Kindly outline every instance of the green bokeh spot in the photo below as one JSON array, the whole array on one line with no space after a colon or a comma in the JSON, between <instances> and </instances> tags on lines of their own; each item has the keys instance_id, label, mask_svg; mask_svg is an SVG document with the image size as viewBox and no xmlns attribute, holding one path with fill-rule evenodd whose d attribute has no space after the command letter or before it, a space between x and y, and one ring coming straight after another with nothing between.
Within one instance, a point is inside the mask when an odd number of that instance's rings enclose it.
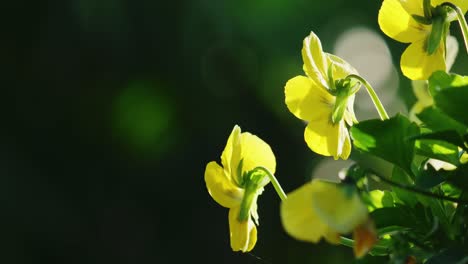
<instances>
[{"instance_id":1,"label":"green bokeh spot","mask_svg":"<svg viewBox=\"0 0 468 264\"><path fill-rule=\"evenodd\" d=\"M130 145L137 150L142 151L160 152L167 146L166 137L168 131L170 127L173 114L172 104L168 100L153 83L145 82L136 82L131 84L118 95L114 103L114 127L120 138L125 143Z\"/></svg>"}]
</instances>

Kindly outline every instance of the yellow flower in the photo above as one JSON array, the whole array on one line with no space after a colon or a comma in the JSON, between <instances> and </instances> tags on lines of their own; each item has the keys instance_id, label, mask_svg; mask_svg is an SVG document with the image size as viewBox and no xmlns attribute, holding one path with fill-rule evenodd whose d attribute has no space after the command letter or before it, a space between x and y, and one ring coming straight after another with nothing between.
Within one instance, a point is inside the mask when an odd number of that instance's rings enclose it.
<instances>
[{"instance_id":1,"label":"yellow flower","mask_svg":"<svg viewBox=\"0 0 468 264\"><path fill-rule=\"evenodd\" d=\"M335 244L340 243L340 235L354 232L356 241L355 246L355 253L357 257L363 256L372 246L376 241L376 237L375 230L372 223L369 218L368 212L366 207L363 203L354 187L315 179L307 183L289 194L287 199L281 203L281 217L282 223L287 233L298 240L316 243L323 238L330 243Z\"/></svg>"},{"instance_id":2,"label":"yellow flower","mask_svg":"<svg viewBox=\"0 0 468 264\"><path fill-rule=\"evenodd\" d=\"M414 94L417 100L410 110L409 115L410 120L418 123L422 122L418 119L417 114L421 113L425 108L433 105L434 103L433 99L429 91L428 84L428 80L412 80L412 86ZM446 41L447 47L446 62L446 66L448 72L451 69L458 53L458 43L455 37L449 35Z\"/></svg>"},{"instance_id":3,"label":"yellow flower","mask_svg":"<svg viewBox=\"0 0 468 264\"><path fill-rule=\"evenodd\" d=\"M438 70L446 70L445 58L446 46L445 39L448 33L446 29L446 23L449 23L451 18L445 12L442 8L437 9L438 6L445 2L450 2L458 6L465 13L468 9L468 1L464 0L431 0L431 7L424 8L423 0L384 0L378 15L378 22L382 31L391 38L403 43L411 43L403 53L400 62L402 71L405 76L412 80L426 80L434 72ZM427 13L432 11L432 15Z\"/></svg>"},{"instance_id":4,"label":"yellow flower","mask_svg":"<svg viewBox=\"0 0 468 264\"><path fill-rule=\"evenodd\" d=\"M309 36L304 39L302 53L304 64L303 68L307 76L297 76L289 80L285 86L285 102L290 112L300 119L308 122L304 135L305 140L310 149L319 154L326 156L333 156L335 160L339 158L346 159L349 157L351 150L351 143L346 123L351 126L356 120L353 107L354 101L354 94L346 94L344 99L338 102L337 97L337 82L351 74L357 74L357 71L346 62L337 56L323 52L320 40L312 31ZM337 119L333 121L333 114L339 113Z\"/></svg>"},{"instance_id":5,"label":"yellow flower","mask_svg":"<svg viewBox=\"0 0 468 264\"><path fill-rule=\"evenodd\" d=\"M256 136L247 132L241 133L240 127L236 125L233 129L229 137L225 148L221 156L221 161L222 167L214 161L208 163L205 170L205 181L209 193L215 201L224 207L229 208L228 220L229 218L230 240L232 250L246 252L252 250L257 240L257 232L256 225L258 225L257 203L257 198L262 192L265 185L269 183L268 177L256 177L259 175L252 175L248 173L259 166L264 167L274 174L276 163L275 157L269 145Z\"/></svg>"}]
</instances>

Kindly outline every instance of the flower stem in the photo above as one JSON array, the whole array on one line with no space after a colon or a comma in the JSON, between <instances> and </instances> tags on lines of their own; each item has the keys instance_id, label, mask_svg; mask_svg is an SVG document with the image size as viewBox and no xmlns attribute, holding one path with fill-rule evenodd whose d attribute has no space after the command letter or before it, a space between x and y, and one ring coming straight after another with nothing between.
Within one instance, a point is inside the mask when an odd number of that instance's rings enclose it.
<instances>
[{"instance_id":1,"label":"flower stem","mask_svg":"<svg viewBox=\"0 0 468 264\"><path fill-rule=\"evenodd\" d=\"M401 184L397 182L395 182L382 176L370 171L369 175L375 179L373 180L384 182L392 186L412 192L429 197L453 202L460 204L468 205L468 201L466 200L462 200L457 198L441 195L424 190L419 189L412 186L409 186Z\"/></svg>"},{"instance_id":2,"label":"flower stem","mask_svg":"<svg viewBox=\"0 0 468 264\"><path fill-rule=\"evenodd\" d=\"M457 6L452 3L448 2L446 2L441 5L449 7L456 12L457 18L459 22L463 35L466 49L468 54L468 25L463 13L463 11Z\"/></svg>"},{"instance_id":3,"label":"flower stem","mask_svg":"<svg viewBox=\"0 0 468 264\"><path fill-rule=\"evenodd\" d=\"M281 186L276 178L267 168L260 166L257 167L253 169L256 170L260 170L264 172L269 178L275 190L282 201L284 201L287 197Z\"/></svg>"},{"instance_id":4,"label":"flower stem","mask_svg":"<svg viewBox=\"0 0 468 264\"><path fill-rule=\"evenodd\" d=\"M386 111L377 95L372 87L365 79L358 75L353 74L346 76L346 79L354 79L360 82L366 89L373 102L380 117L382 121L383 120L389 119L389 117Z\"/></svg>"}]
</instances>

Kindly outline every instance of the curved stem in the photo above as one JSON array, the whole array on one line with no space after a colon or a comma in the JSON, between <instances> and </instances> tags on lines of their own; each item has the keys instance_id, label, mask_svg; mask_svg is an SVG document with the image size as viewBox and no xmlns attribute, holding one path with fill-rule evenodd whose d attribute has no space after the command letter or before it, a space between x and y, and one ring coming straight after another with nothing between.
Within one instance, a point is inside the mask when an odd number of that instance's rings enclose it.
<instances>
[{"instance_id":1,"label":"curved stem","mask_svg":"<svg viewBox=\"0 0 468 264\"><path fill-rule=\"evenodd\" d=\"M468 54L468 25L463 13L463 11L457 6L452 3L448 2L446 2L442 4L442 6L446 6L450 8L456 12L457 18L457 19L459 22L463 35L466 49Z\"/></svg>"},{"instance_id":2,"label":"curved stem","mask_svg":"<svg viewBox=\"0 0 468 264\"><path fill-rule=\"evenodd\" d=\"M370 172L370 176L374 178L374 180L384 182L392 186L412 192L422 195L437 199L449 201L457 203L462 204L468 205L468 201L442 195L419 189L412 186L409 186L398 183L377 174L371 171Z\"/></svg>"},{"instance_id":3,"label":"curved stem","mask_svg":"<svg viewBox=\"0 0 468 264\"><path fill-rule=\"evenodd\" d=\"M365 87L375 106L382 121L383 120L389 119L389 117L386 111L377 95L372 87L365 79L358 75L353 74L346 76L346 79L354 79L360 82Z\"/></svg>"},{"instance_id":4,"label":"curved stem","mask_svg":"<svg viewBox=\"0 0 468 264\"><path fill-rule=\"evenodd\" d=\"M281 186L276 178L267 168L260 166L253 169L256 170L260 170L264 172L269 178L275 190L282 201L284 201L287 197Z\"/></svg>"}]
</instances>

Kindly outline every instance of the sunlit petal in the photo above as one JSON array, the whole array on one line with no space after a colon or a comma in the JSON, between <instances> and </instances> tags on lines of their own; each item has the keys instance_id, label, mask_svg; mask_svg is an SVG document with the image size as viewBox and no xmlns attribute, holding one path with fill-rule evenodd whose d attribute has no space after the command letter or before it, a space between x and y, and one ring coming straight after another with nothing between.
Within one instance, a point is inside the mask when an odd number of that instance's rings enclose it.
<instances>
[{"instance_id":1,"label":"sunlit petal","mask_svg":"<svg viewBox=\"0 0 468 264\"><path fill-rule=\"evenodd\" d=\"M237 169L237 165L238 165L240 160L241 150L240 140L241 130L239 126L235 125L227 141L225 148L222 153L221 158L221 162L224 168L228 172L227 177L231 178L231 175L231 174L236 173ZM232 175L234 178L235 179L235 175Z\"/></svg>"},{"instance_id":2,"label":"sunlit petal","mask_svg":"<svg viewBox=\"0 0 468 264\"><path fill-rule=\"evenodd\" d=\"M401 4L401 5L405 10L408 14L423 16L424 16L423 1L421 0L398 0Z\"/></svg>"},{"instance_id":3,"label":"sunlit petal","mask_svg":"<svg viewBox=\"0 0 468 264\"><path fill-rule=\"evenodd\" d=\"M328 228L324 222L318 217L312 207L312 197L311 192L313 187L311 183L307 183L289 194L288 193L288 198L282 202L280 210L282 223L287 233L296 239L303 241L318 242L324 234L328 232Z\"/></svg>"},{"instance_id":4,"label":"sunlit petal","mask_svg":"<svg viewBox=\"0 0 468 264\"><path fill-rule=\"evenodd\" d=\"M231 247L233 251L239 251L246 252L252 250L255 245L257 238L257 234L256 227L253 223L251 219L243 221L238 220L239 213L240 207L234 207L229 210L229 219L230 237Z\"/></svg>"},{"instance_id":5,"label":"sunlit petal","mask_svg":"<svg viewBox=\"0 0 468 264\"><path fill-rule=\"evenodd\" d=\"M223 169L216 162L212 161L213 162L208 163L205 170L205 182L209 193L215 201L224 207L230 208L239 206L242 200L244 194L244 190L238 187L232 182Z\"/></svg>"},{"instance_id":6,"label":"sunlit petal","mask_svg":"<svg viewBox=\"0 0 468 264\"><path fill-rule=\"evenodd\" d=\"M328 89L328 80L326 79L328 66L327 64L327 60L323 52L320 40L315 34L314 32L311 32L309 36L304 39L303 44L302 52L302 56L304 63L304 70L309 77L315 82Z\"/></svg>"},{"instance_id":7,"label":"sunlit petal","mask_svg":"<svg viewBox=\"0 0 468 264\"><path fill-rule=\"evenodd\" d=\"M241 134L242 153L243 163L243 171L249 171L253 169L258 166L262 166L267 168L271 173L274 173L276 168L276 162L275 157L270 146L258 137L247 132Z\"/></svg>"},{"instance_id":8,"label":"sunlit petal","mask_svg":"<svg viewBox=\"0 0 468 264\"><path fill-rule=\"evenodd\" d=\"M427 80L433 72L440 70L445 71L446 69L445 60L444 58L445 46L442 41L437 50L431 55L427 54L425 47L425 40L421 40L413 43L409 45L407 49L403 53L401 59L401 67L403 74L407 77L412 80Z\"/></svg>"},{"instance_id":9,"label":"sunlit petal","mask_svg":"<svg viewBox=\"0 0 468 264\"><path fill-rule=\"evenodd\" d=\"M333 79L337 80L340 79L346 78L348 75L353 74L358 74L357 70L353 67L347 62L339 57L332 54L326 53L327 59L329 65L333 64L333 72L332 70L333 75Z\"/></svg>"},{"instance_id":10,"label":"sunlit petal","mask_svg":"<svg viewBox=\"0 0 468 264\"><path fill-rule=\"evenodd\" d=\"M378 15L378 22L381 29L388 36L396 40L404 43L408 43L424 39L430 31L431 27L416 22L411 16L412 13L408 13L406 9L402 6L404 1L394 0L384 0ZM413 2L423 2L421 1L406 1L405 7L409 9L414 9Z\"/></svg>"},{"instance_id":11,"label":"sunlit petal","mask_svg":"<svg viewBox=\"0 0 468 264\"><path fill-rule=\"evenodd\" d=\"M310 149L319 154L326 156L332 156L337 160L340 154L341 154L339 150L339 142L340 138L339 135L340 129L339 124L333 124L329 115L329 117L325 116L323 118L310 121L305 130L304 135L305 140Z\"/></svg>"},{"instance_id":12,"label":"sunlit petal","mask_svg":"<svg viewBox=\"0 0 468 264\"><path fill-rule=\"evenodd\" d=\"M326 115L330 115L335 99L333 96L328 93L325 89L318 85L312 80L304 76L297 76L287 81L285 88L285 102L290 112L299 118L306 121Z\"/></svg>"},{"instance_id":13,"label":"sunlit petal","mask_svg":"<svg viewBox=\"0 0 468 264\"><path fill-rule=\"evenodd\" d=\"M368 217L368 212L366 207L361 200L358 194L355 190L345 189L350 187L336 184L319 180L314 180L312 183L312 190L311 194L312 198L312 205L318 216L322 219L334 230L338 233L345 234L351 232L356 227L364 222Z\"/></svg>"},{"instance_id":14,"label":"sunlit petal","mask_svg":"<svg viewBox=\"0 0 468 264\"><path fill-rule=\"evenodd\" d=\"M337 153L340 158L344 160L348 159L352 149L350 137L349 135L348 130L345 125L345 122L340 122L339 140L338 147L338 153Z\"/></svg>"}]
</instances>

